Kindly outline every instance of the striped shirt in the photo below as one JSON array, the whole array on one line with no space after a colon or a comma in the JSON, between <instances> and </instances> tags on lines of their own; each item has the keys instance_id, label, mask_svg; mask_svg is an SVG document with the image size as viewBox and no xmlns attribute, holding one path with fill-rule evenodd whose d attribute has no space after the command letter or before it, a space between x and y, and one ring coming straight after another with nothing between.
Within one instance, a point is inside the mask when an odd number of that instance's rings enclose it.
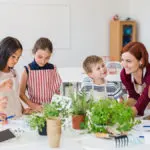
<instances>
[{"instance_id":1,"label":"striped shirt","mask_svg":"<svg viewBox=\"0 0 150 150\"><path fill-rule=\"evenodd\" d=\"M57 71L55 66L52 64L47 63L45 66L41 67L34 61L27 66L25 66L25 68L27 72L28 76L27 83L27 89L29 97L29 99L33 102L38 104L47 103L51 102L52 97L55 93L58 94L59 94L60 87L61 83L62 82L60 77Z\"/></svg>"},{"instance_id":2,"label":"striped shirt","mask_svg":"<svg viewBox=\"0 0 150 150\"><path fill-rule=\"evenodd\" d=\"M94 94L98 94L97 95L99 98L104 97L104 98L108 97L110 98L117 99L121 97L122 95L123 97L124 92L123 90L120 82L107 82L104 84L98 85L94 84L92 79L88 77L85 77L83 80L81 87L81 91L84 91L89 94L90 93L92 92ZM94 90L94 93L93 92Z\"/></svg>"}]
</instances>

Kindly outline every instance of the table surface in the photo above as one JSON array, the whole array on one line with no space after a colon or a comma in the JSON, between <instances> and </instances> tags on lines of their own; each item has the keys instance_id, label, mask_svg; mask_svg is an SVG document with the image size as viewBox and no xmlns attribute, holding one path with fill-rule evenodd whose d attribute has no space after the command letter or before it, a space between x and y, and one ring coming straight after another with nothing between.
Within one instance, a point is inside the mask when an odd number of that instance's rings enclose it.
<instances>
[{"instance_id":1,"label":"table surface","mask_svg":"<svg viewBox=\"0 0 150 150\"><path fill-rule=\"evenodd\" d=\"M94 134L79 134L80 131L76 131L68 128L65 130L63 130L61 139L60 146L59 148L55 148L55 150L116 150L114 149L119 150L119 149L124 150L139 150L143 149L145 150L149 150L150 142L146 144L142 141L138 139L138 136L142 133L140 133L135 130L136 134L134 132L134 136L130 136L133 137L130 139L132 139L128 146L120 148L116 148L114 139L106 139L96 138ZM17 119L19 120L14 120L10 121L8 125L1 127L1 129L12 128L10 129L15 129L19 128L25 131L24 132L20 137L19 137L3 142L0 143L0 149L3 150L25 150L29 149L34 150L45 150L54 149L49 147L48 142L48 137L46 136L40 136L36 131L32 131L27 125L24 120L25 119ZM148 121L149 126L150 125L150 121Z\"/></svg>"}]
</instances>

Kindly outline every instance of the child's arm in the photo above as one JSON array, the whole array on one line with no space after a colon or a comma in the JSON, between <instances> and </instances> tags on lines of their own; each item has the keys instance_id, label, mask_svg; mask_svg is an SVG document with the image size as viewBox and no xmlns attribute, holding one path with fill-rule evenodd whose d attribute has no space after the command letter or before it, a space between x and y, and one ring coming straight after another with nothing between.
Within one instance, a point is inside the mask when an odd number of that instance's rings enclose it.
<instances>
[{"instance_id":1,"label":"child's arm","mask_svg":"<svg viewBox=\"0 0 150 150\"><path fill-rule=\"evenodd\" d=\"M7 97L0 97L0 123L1 121L3 125L4 124L6 123L6 116L7 118L6 114L3 113L5 108L7 107Z\"/></svg>"},{"instance_id":2,"label":"child's arm","mask_svg":"<svg viewBox=\"0 0 150 150\"><path fill-rule=\"evenodd\" d=\"M9 80L6 80L0 83L0 91L10 90L12 88L13 84L13 83L11 79L7 79Z\"/></svg>"},{"instance_id":3,"label":"child's arm","mask_svg":"<svg viewBox=\"0 0 150 150\"><path fill-rule=\"evenodd\" d=\"M7 106L7 101L8 101L7 97L0 97L0 112L3 112L4 110Z\"/></svg>"},{"instance_id":4,"label":"child's arm","mask_svg":"<svg viewBox=\"0 0 150 150\"><path fill-rule=\"evenodd\" d=\"M21 77L20 88L20 94L19 94L21 99L32 109L35 111L39 111L37 112L42 111L42 106L34 103L32 102L31 101L26 95L25 93L26 91L27 81L28 75L26 71L25 69Z\"/></svg>"},{"instance_id":5,"label":"child's arm","mask_svg":"<svg viewBox=\"0 0 150 150\"><path fill-rule=\"evenodd\" d=\"M54 69L55 71L55 79L57 86L56 91L55 89L55 94L61 95L59 94L61 93L60 90L62 82L62 80L58 72L57 73L56 65Z\"/></svg>"}]
</instances>

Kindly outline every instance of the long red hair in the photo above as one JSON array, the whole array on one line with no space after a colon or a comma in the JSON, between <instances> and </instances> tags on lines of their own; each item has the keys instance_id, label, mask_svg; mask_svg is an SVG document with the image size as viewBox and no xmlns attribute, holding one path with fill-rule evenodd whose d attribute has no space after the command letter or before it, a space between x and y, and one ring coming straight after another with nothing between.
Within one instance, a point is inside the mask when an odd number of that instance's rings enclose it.
<instances>
[{"instance_id":1,"label":"long red hair","mask_svg":"<svg viewBox=\"0 0 150 150\"><path fill-rule=\"evenodd\" d=\"M129 42L128 44L124 46L121 52L122 55L124 52L128 52L133 55L136 59L140 61L142 58L142 68L143 68L149 65L149 56L147 51L144 45L145 44L143 44L139 42Z\"/></svg>"}]
</instances>

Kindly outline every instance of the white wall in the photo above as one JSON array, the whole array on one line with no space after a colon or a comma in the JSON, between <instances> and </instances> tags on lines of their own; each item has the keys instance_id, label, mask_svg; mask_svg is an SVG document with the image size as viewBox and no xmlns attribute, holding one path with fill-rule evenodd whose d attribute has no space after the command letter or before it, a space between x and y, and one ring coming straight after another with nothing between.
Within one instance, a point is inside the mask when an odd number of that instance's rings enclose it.
<instances>
[{"instance_id":1,"label":"white wall","mask_svg":"<svg viewBox=\"0 0 150 150\"><path fill-rule=\"evenodd\" d=\"M138 32L138 38L139 36L138 40L144 43L148 51L150 52L150 34L149 29L150 25L150 21L149 17L150 13L150 1L148 0L130 0L130 7L129 12L131 17L132 16L137 21L138 27L137 34Z\"/></svg>"},{"instance_id":2,"label":"white wall","mask_svg":"<svg viewBox=\"0 0 150 150\"><path fill-rule=\"evenodd\" d=\"M54 58L54 62L58 64L58 66L62 67L67 66L81 66L83 59L87 56L93 54L104 56L109 55L109 22L112 16L117 13L123 16L129 15L128 14L128 8L129 4L128 1L112 0L114 1L106 0L68 0L69 5L70 3L71 11L71 48L67 50L60 50L56 51Z\"/></svg>"},{"instance_id":3,"label":"white wall","mask_svg":"<svg viewBox=\"0 0 150 150\"><path fill-rule=\"evenodd\" d=\"M59 67L68 67L81 66L82 62L85 57L89 55L94 54L102 56L106 56L109 55L109 22L113 15L118 14L121 16L129 16L129 4L130 0L112 0L114 1L108 0L22 0L21 2L31 2L42 3L65 4L69 5L70 9L70 48L64 49L55 49L54 52L53 56L51 60L54 63ZM23 55L19 62L17 66L17 68L21 69L23 65L28 64L32 59L32 57L31 50L27 49L24 49ZM10 0L0 0L6 2L10 2ZM21 0L11 0L12 3L12 1L16 1L16 3Z\"/></svg>"}]
</instances>

